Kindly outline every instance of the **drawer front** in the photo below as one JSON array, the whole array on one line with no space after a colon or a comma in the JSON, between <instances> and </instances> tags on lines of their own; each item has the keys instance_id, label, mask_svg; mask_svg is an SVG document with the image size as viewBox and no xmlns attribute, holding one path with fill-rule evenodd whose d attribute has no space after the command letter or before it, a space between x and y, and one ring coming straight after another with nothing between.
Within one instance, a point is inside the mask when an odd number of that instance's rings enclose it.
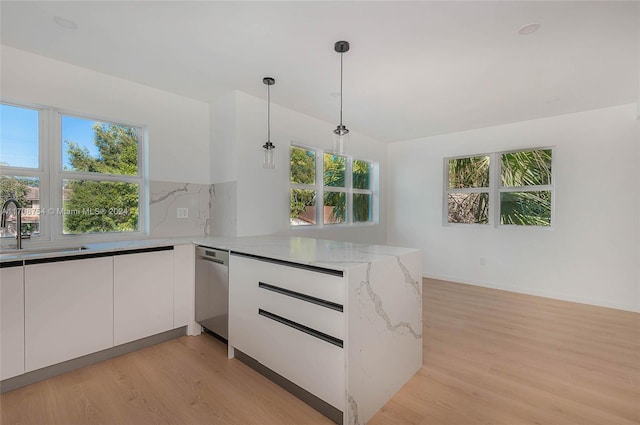
<instances>
[{"instance_id":1,"label":"drawer front","mask_svg":"<svg viewBox=\"0 0 640 425\"><path fill-rule=\"evenodd\" d=\"M330 302L342 305L344 304L346 288L342 277L302 269L238 256L232 254L236 268L241 268L246 277L261 282L304 294L313 297Z\"/></svg>"},{"instance_id":2,"label":"drawer front","mask_svg":"<svg viewBox=\"0 0 640 425\"><path fill-rule=\"evenodd\" d=\"M266 316L259 316L259 326L265 339L265 343L257 360L269 368L340 410L344 412L345 384L345 351L341 348L318 338L274 320Z\"/></svg>"},{"instance_id":3,"label":"drawer front","mask_svg":"<svg viewBox=\"0 0 640 425\"><path fill-rule=\"evenodd\" d=\"M258 308L290 320L341 340L344 339L345 328L344 314L340 311L309 301L304 298L299 298L288 293L277 292L279 287L274 288L258 284Z\"/></svg>"}]
</instances>

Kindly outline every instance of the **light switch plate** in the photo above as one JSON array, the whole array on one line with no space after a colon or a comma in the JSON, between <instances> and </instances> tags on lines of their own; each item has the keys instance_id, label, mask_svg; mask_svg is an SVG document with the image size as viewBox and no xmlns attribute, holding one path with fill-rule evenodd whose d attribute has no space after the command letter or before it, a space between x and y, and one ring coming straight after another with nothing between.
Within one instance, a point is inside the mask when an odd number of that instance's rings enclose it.
<instances>
[{"instance_id":1,"label":"light switch plate","mask_svg":"<svg viewBox=\"0 0 640 425\"><path fill-rule=\"evenodd\" d=\"M177 208L177 218L180 219L184 219L188 218L188 208Z\"/></svg>"}]
</instances>

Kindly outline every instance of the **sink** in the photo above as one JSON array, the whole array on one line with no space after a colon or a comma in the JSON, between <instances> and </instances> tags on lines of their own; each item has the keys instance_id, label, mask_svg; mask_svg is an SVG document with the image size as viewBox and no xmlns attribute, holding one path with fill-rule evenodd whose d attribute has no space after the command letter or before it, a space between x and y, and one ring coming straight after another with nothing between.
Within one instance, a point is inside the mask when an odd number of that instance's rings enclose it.
<instances>
[{"instance_id":1,"label":"sink","mask_svg":"<svg viewBox=\"0 0 640 425\"><path fill-rule=\"evenodd\" d=\"M84 246L71 246L69 247L60 247L38 248L26 248L18 250L14 248L4 249L0 250L0 254L29 254L48 253L69 252L86 250L88 248Z\"/></svg>"}]
</instances>

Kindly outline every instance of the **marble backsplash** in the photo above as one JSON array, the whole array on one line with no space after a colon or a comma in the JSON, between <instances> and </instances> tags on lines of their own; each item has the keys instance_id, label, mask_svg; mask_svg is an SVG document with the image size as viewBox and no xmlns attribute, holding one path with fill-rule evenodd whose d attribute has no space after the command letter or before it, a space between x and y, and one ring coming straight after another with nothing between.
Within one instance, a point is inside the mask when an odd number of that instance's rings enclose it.
<instances>
[{"instance_id":1,"label":"marble backsplash","mask_svg":"<svg viewBox=\"0 0 640 425\"><path fill-rule=\"evenodd\" d=\"M211 184L181 183L174 182L150 181L150 206L149 210L150 226L150 237L212 236L231 237L236 236L236 181ZM188 218L178 218L178 208L186 208L188 212Z\"/></svg>"},{"instance_id":2,"label":"marble backsplash","mask_svg":"<svg viewBox=\"0 0 640 425\"><path fill-rule=\"evenodd\" d=\"M210 227L210 236L234 237L237 236L236 196L236 192L237 186L235 181L227 182L213 184L211 192Z\"/></svg>"},{"instance_id":3,"label":"marble backsplash","mask_svg":"<svg viewBox=\"0 0 640 425\"><path fill-rule=\"evenodd\" d=\"M211 205L213 197L213 185L207 184L183 183L156 181L150 181L149 194L149 214L150 224L149 228L151 237L174 237L199 235L210 236ZM177 208L187 208L187 218L177 218Z\"/></svg>"}]
</instances>

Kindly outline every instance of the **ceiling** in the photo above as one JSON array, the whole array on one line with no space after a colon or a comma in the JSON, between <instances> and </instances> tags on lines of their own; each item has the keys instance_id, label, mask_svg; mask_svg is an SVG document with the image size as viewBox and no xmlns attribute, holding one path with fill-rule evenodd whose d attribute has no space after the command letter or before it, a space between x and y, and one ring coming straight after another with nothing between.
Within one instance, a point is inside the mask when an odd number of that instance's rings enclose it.
<instances>
[{"instance_id":1,"label":"ceiling","mask_svg":"<svg viewBox=\"0 0 640 425\"><path fill-rule=\"evenodd\" d=\"M352 49L344 55L344 123L349 129L383 141L397 141L637 102L640 68L640 2L605 2L505 1L492 2L308 1L287 2L83 1L1 1L0 42L3 44L207 102L233 88L266 99L263 76L273 76L277 84L270 89L272 102L337 125L339 109L340 55L334 51L334 41L348 40ZM540 30L528 35L517 34L520 28L529 23L540 23ZM77 29L66 29L54 22L56 16L76 23Z\"/></svg>"}]
</instances>

